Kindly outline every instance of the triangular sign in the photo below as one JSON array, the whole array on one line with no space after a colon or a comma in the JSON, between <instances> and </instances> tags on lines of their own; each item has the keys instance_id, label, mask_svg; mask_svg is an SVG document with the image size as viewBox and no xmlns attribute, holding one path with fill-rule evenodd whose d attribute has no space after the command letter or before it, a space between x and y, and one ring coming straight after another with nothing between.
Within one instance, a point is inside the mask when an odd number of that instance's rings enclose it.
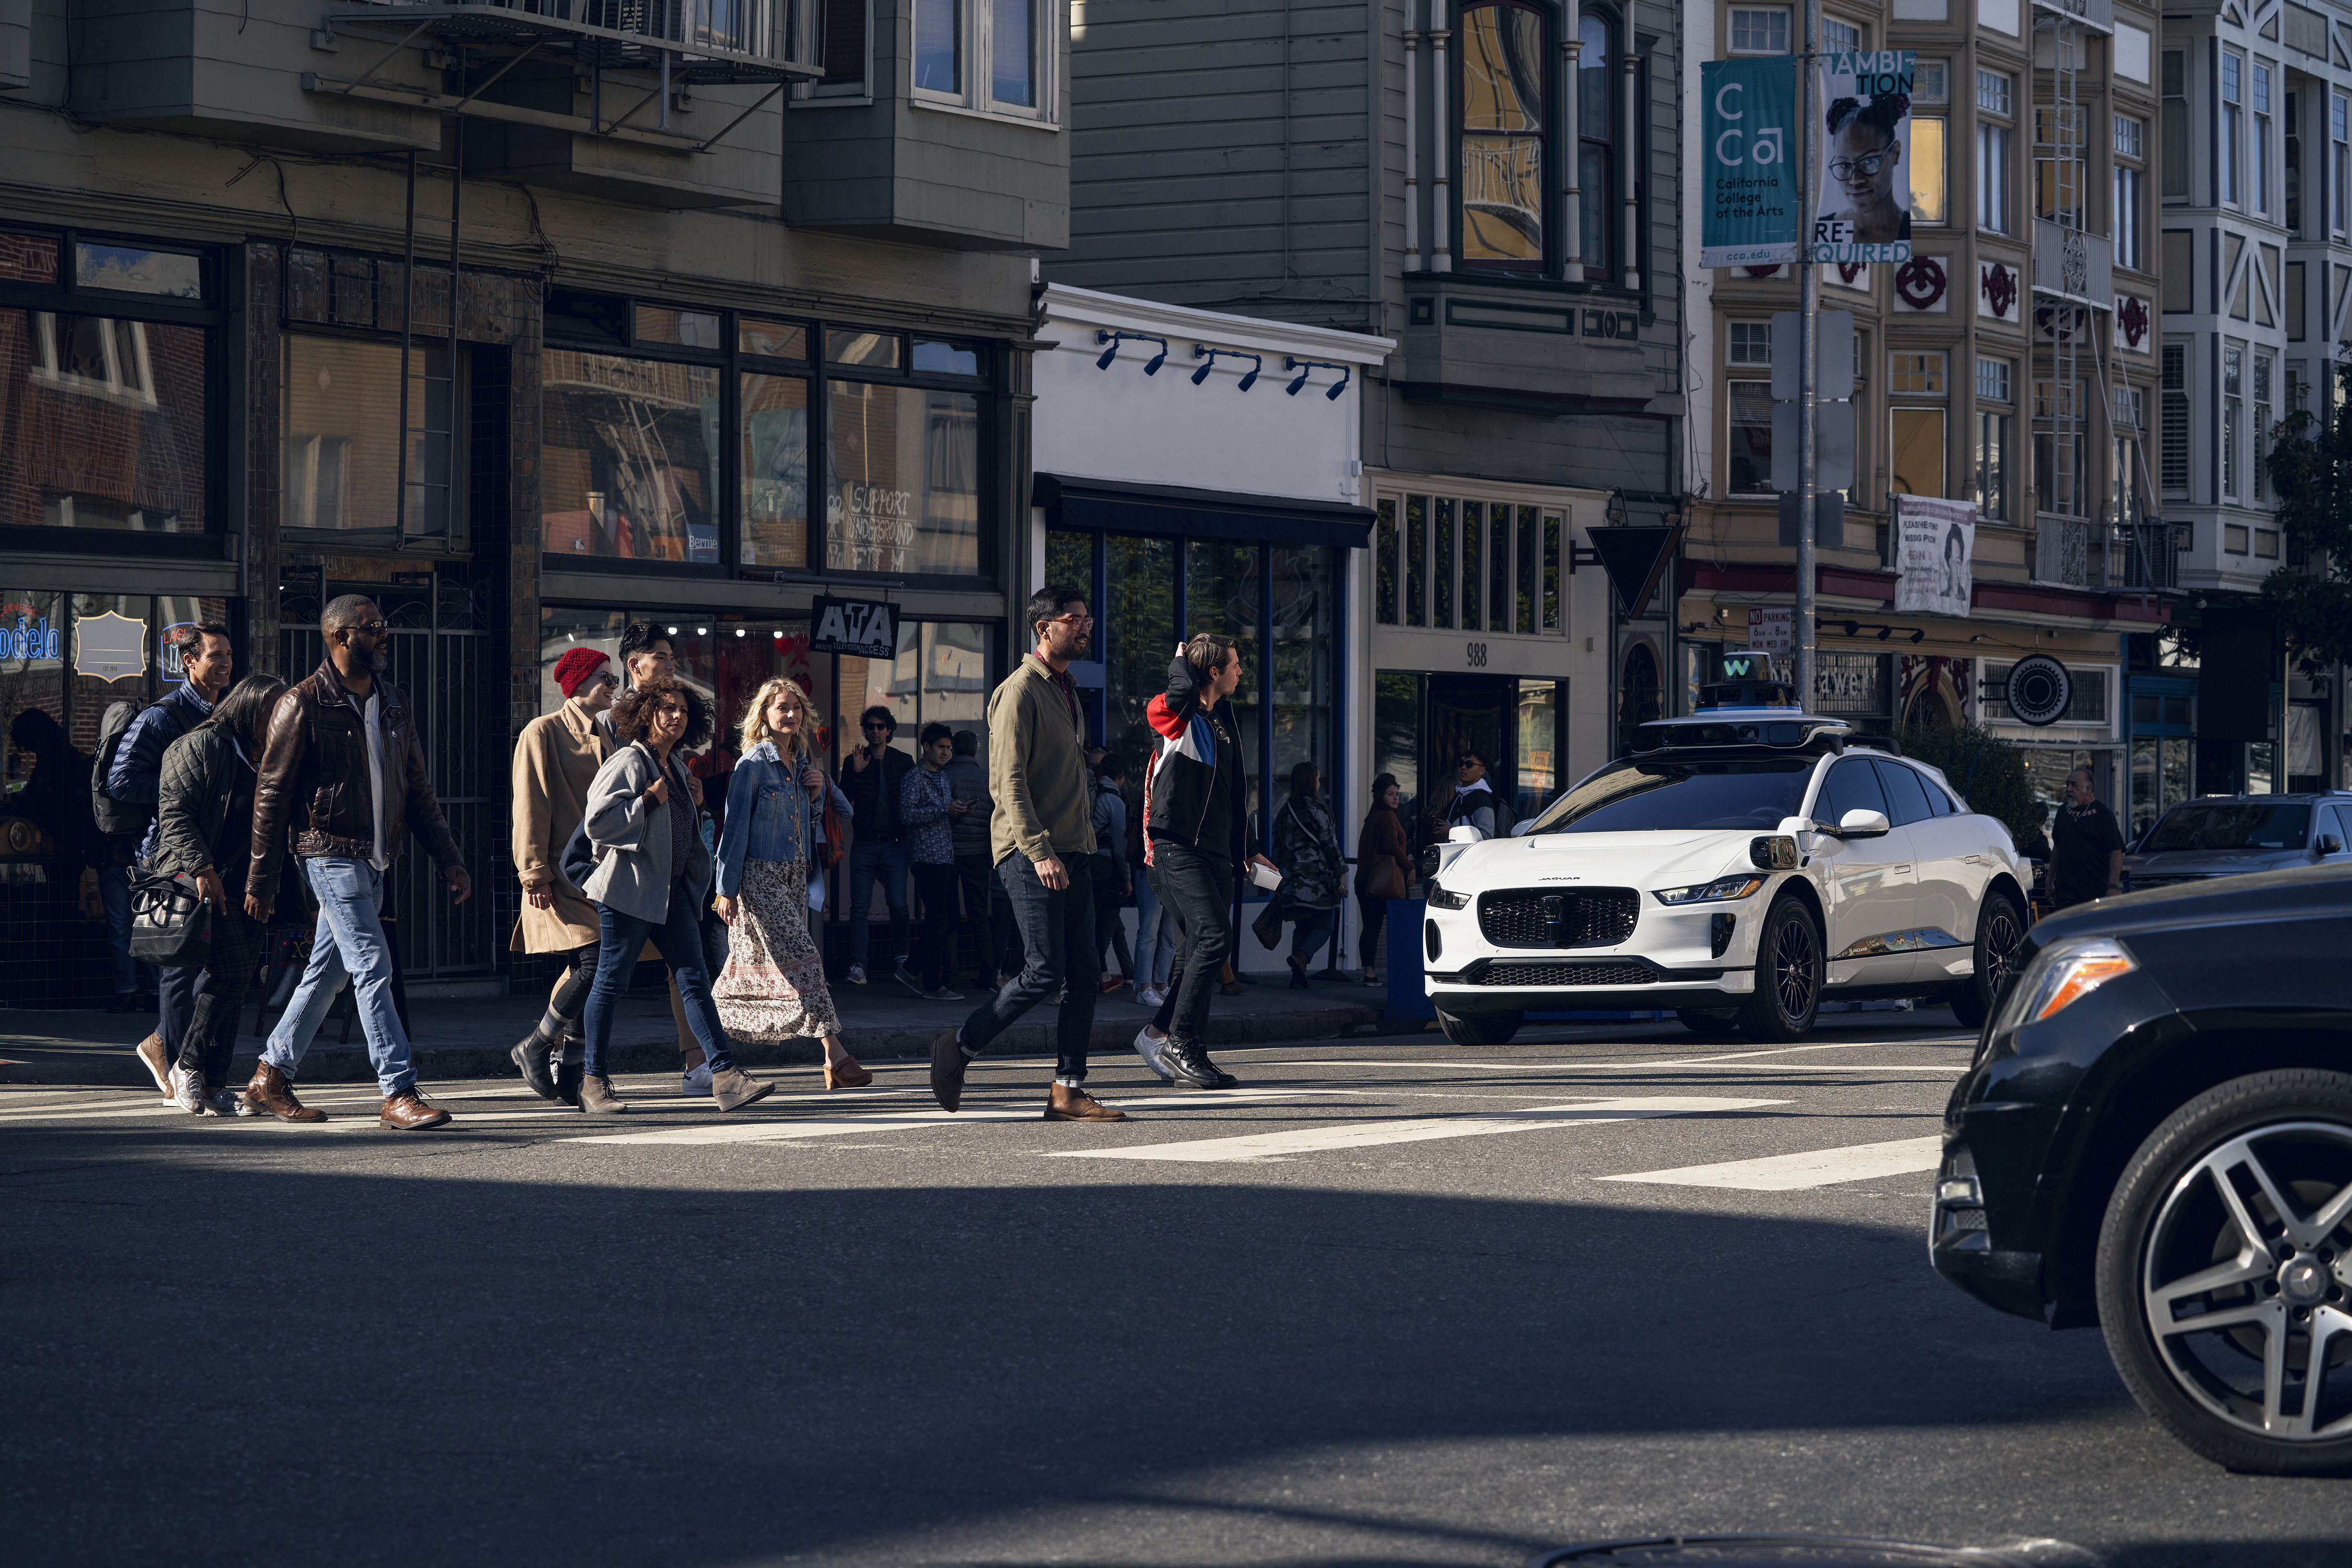
<instances>
[{"instance_id":1,"label":"triangular sign","mask_svg":"<svg viewBox=\"0 0 2352 1568\"><path fill-rule=\"evenodd\" d=\"M1641 619L1675 552L1684 530L1680 524L1664 525L1626 525L1589 529L1587 532L1592 547L1624 605L1628 619Z\"/></svg>"}]
</instances>

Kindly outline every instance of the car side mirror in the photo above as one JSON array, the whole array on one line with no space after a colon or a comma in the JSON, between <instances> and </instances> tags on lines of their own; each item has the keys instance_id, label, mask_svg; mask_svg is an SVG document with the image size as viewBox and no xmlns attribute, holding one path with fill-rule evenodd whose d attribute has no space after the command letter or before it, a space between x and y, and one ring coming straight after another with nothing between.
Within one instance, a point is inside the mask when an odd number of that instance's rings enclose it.
<instances>
[{"instance_id":1,"label":"car side mirror","mask_svg":"<svg viewBox=\"0 0 2352 1568\"><path fill-rule=\"evenodd\" d=\"M2340 840L2333 835L2323 835L2315 846L2315 853L2323 857L2341 853L2344 849Z\"/></svg>"},{"instance_id":2,"label":"car side mirror","mask_svg":"<svg viewBox=\"0 0 2352 1568\"><path fill-rule=\"evenodd\" d=\"M1461 824L1454 826L1448 831L1447 841L1454 844L1466 845L1483 842L1485 836L1477 827L1467 824Z\"/></svg>"},{"instance_id":3,"label":"car side mirror","mask_svg":"<svg viewBox=\"0 0 2352 1568\"><path fill-rule=\"evenodd\" d=\"M1856 808L1846 812L1833 831L1839 837L1851 840L1884 837L1891 831L1889 820L1884 813L1865 808Z\"/></svg>"}]
</instances>

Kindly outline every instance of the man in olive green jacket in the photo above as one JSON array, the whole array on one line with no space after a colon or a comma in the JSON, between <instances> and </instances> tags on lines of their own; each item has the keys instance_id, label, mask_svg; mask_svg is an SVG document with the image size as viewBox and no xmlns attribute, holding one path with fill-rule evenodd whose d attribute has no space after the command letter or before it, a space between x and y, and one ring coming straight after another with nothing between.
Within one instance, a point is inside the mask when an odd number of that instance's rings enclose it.
<instances>
[{"instance_id":1,"label":"man in olive green jacket","mask_svg":"<svg viewBox=\"0 0 2352 1568\"><path fill-rule=\"evenodd\" d=\"M1083 719L1067 666L1087 650L1094 623L1079 588L1052 584L1031 597L1026 611L1035 647L992 695L988 710L992 855L1024 941L1024 971L932 1046L933 1092L943 1108L953 1112L960 1103L967 1062L1037 1003L1063 993L1056 1027L1057 1064L1044 1114L1047 1121L1111 1121L1124 1117L1085 1093L1088 1041L1099 979L1089 867L1095 849Z\"/></svg>"}]
</instances>

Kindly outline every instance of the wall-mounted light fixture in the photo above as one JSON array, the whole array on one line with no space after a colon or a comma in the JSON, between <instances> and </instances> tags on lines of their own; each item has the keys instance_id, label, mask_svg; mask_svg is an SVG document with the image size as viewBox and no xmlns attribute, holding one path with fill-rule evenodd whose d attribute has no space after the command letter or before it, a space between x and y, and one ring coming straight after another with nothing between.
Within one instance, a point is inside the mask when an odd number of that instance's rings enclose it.
<instances>
[{"instance_id":1,"label":"wall-mounted light fixture","mask_svg":"<svg viewBox=\"0 0 2352 1568\"><path fill-rule=\"evenodd\" d=\"M1144 374L1152 375L1164 364L1168 351L1167 340L1163 336L1137 332L1097 330L1097 342L1108 345L1096 362L1098 369L1108 369L1117 357L1119 346L1125 340L1156 343L1160 352L1144 365Z\"/></svg>"},{"instance_id":2,"label":"wall-mounted light fixture","mask_svg":"<svg viewBox=\"0 0 2352 1568\"><path fill-rule=\"evenodd\" d=\"M1331 362L1316 362L1300 360L1286 355L1284 365L1285 371L1296 371L1297 375L1285 387L1286 395L1295 396L1307 386L1311 370L1319 368L1341 371L1341 379L1328 388L1325 395L1328 400L1337 401L1346 389L1353 373L1350 366Z\"/></svg>"},{"instance_id":3,"label":"wall-mounted light fixture","mask_svg":"<svg viewBox=\"0 0 2352 1568\"><path fill-rule=\"evenodd\" d=\"M1263 355L1239 351L1214 349L1195 342L1193 356L1205 362L1192 374L1191 381L1196 386L1203 384L1218 358L1248 359L1252 362L1251 369L1243 374L1238 383L1238 390L1245 392L1255 384L1262 367Z\"/></svg>"}]
</instances>

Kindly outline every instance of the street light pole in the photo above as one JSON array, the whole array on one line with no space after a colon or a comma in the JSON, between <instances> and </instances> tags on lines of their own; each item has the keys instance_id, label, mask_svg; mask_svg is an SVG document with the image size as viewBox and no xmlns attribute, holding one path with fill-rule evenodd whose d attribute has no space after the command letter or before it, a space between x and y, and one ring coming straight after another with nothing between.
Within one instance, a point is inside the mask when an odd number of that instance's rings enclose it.
<instances>
[{"instance_id":1,"label":"street light pole","mask_svg":"<svg viewBox=\"0 0 2352 1568\"><path fill-rule=\"evenodd\" d=\"M1815 520L1817 504L1818 270L1813 259L1817 118L1814 98L1814 56L1819 22L1819 0L1805 0L1798 101L1801 132L1799 139L1801 337L1800 478L1793 621L1794 684L1800 709L1811 709L1815 689Z\"/></svg>"}]
</instances>

